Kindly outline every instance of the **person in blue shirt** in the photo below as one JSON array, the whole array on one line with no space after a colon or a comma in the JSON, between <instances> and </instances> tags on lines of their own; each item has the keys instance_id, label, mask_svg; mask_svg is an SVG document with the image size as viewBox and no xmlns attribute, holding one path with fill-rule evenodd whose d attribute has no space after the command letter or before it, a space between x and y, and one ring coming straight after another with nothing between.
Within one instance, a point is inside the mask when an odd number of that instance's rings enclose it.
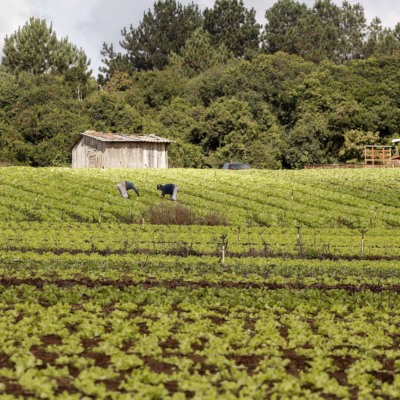
<instances>
[{"instance_id":1,"label":"person in blue shirt","mask_svg":"<svg viewBox=\"0 0 400 400\"><path fill-rule=\"evenodd\" d=\"M173 201L176 201L177 199L178 186L174 184L170 183L171 184L162 184L164 185L158 184L156 189L161 191L161 197L163 197L163 199L165 195L170 195L170 199Z\"/></svg>"},{"instance_id":2,"label":"person in blue shirt","mask_svg":"<svg viewBox=\"0 0 400 400\"><path fill-rule=\"evenodd\" d=\"M129 197L127 190L132 190L136 192L137 196L140 196L138 189L136 188L132 182L126 181L124 181L117 184L117 187L122 197L127 198Z\"/></svg>"}]
</instances>

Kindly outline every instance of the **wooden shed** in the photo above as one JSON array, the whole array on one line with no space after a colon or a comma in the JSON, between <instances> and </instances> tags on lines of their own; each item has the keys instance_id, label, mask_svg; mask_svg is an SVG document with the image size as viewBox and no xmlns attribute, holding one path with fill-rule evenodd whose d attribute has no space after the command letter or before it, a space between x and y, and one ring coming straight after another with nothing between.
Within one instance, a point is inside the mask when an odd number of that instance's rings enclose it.
<instances>
[{"instance_id":1,"label":"wooden shed","mask_svg":"<svg viewBox=\"0 0 400 400\"><path fill-rule=\"evenodd\" d=\"M72 168L168 168L168 145L174 141L153 135L132 135L116 133L107 133L91 131L85 131L71 148L72 154Z\"/></svg>"}]
</instances>

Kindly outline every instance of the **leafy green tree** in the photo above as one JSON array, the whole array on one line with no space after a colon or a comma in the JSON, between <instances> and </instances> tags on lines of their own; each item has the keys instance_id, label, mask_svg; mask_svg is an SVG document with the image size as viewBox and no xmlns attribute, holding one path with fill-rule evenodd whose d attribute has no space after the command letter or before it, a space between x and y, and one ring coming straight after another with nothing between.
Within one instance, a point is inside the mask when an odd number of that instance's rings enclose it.
<instances>
[{"instance_id":1,"label":"leafy green tree","mask_svg":"<svg viewBox=\"0 0 400 400\"><path fill-rule=\"evenodd\" d=\"M293 128L286 137L287 147L284 157L284 166L297 169L302 168L307 164L320 164L329 162L329 158L327 156L321 143L321 137L329 136L329 132L326 119L323 114L317 115L314 113L304 113Z\"/></svg>"},{"instance_id":2,"label":"leafy green tree","mask_svg":"<svg viewBox=\"0 0 400 400\"><path fill-rule=\"evenodd\" d=\"M19 95L20 88L19 87L17 78L13 74L4 72L0 72L0 115L9 111L10 111L17 100Z\"/></svg>"},{"instance_id":3,"label":"leafy green tree","mask_svg":"<svg viewBox=\"0 0 400 400\"><path fill-rule=\"evenodd\" d=\"M346 132L344 136L344 143L339 153L340 159L348 163L356 163L360 162L364 160L364 146L378 144L380 141L379 132L366 132L352 129Z\"/></svg>"},{"instance_id":4,"label":"leafy green tree","mask_svg":"<svg viewBox=\"0 0 400 400\"><path fill-rule=\"evenodd\" d=\"M88 68L90 63L82 49L79 49L65 38L58 39L56 34L53 30L52 25L48 27L45 20L32 17L25 25L10 36L6 36L4 42L2 64L9 71L13 73L18 73L22 71L26 71L36 75L50 73L62 74L72 68L78 68L83 75L90 75Z\"/></svg>"},{"instance_id":5,"label":"leafy green tree","mask_svg":"<svg viewBox=\"0 0 400 400\"><path fill-rule=\"evenodd\" d=\"M94 78L88 75L85 71L83 67L77 66L69 69L63 74L64 80L66 84L70 89L73 96L79 101L81 101L91 93L98 89L98 85Z\"/></svg>"},{"instance_id":6,"label":"leafy green tree","mask_svg":"<svg viewBox=\"0 0 400 400\"><path fill-rule=\"evenodd\" d=\"M12 125L0 119L0 165L5 164L5 165L12 164L27 164L26 153L26 146L22 137Z\"/></svg>"},{"instance_id":7,"label":"leafy green tree","mask_svg":"<svg viewBox=\"0 0 400 400\"><path fill-rule=\"evenodd\" d=\"M229 58L229 52L224 44L219 45L219 47L215 48L211 45L210 34L199 27L186 42L184 46L181 50L181 56L173 53L170 58L170 64L176 68L188 77L193 77L205 71L215 65L226 63Z\"/></svg>"},{"instance_id":8,"label":"leafy green tree","mask_svg":"<svg viewBox=\"0 0 400 400\"><path fill-rule=\"evenodd\" d=\"M94 93L86 99L85 104L90 121L90 125L94 130L108 132L137 133L141 131L142 127L142 118L136 109L128 104L116 94L103 91L103 92Z\"/></svg>"},{"instance_id":9,"label":"leafy green tree","mask_svg":"<svg viewBox=\"0 0 400 400\"><path fill-rule=\"evenodd\" d=\"M157 121L160 123L168 137L174 140L180 139L185 142L192 142L192 138L195 133L201 129L203 124L205 111L204 107L191 105L188 101L178 97L177 96L171 103L163 107L158 114Z\"/></svg>"},{"instance_id":10,"label":"leafy green tree","mask_svg":"<svg viewBox=\"0 0 400 400\"><path fill-rule=\"evenodd\" d=\"M174 140L175 143L169 147L168 152L169 165L172 167L197 168L207 167L205 157L200 146L191 142L191 136L201 129L204 116L204 107L194 106L182 98L177 97L172 100L170 104L166 104L157 114L157 116L151 115L144 116L143 121L143 133L146 134L156 133L166 138Z\"/></svg>"},{"instance_id":11,"label":"leafy green tree","mask_svg":"<svg viewBox=\"0 0 400 400\"><path fill-rule=\"evenodd\" d=\"M125 92L134 86L134 78L125 72L121 71L116 71L110 80L106 82L105 87L104 85L104 90L111 93L121 92Z\"/></svg>"},{"instance_id":12,"label":"leafy green tree","mask_svg":"<svg viewBox=\"0 0 400 400\"><path fill-rule=\"evenodd\" d=\"M279 125L285 126L293 124L293 119L296 118L297 96L296 88L301 87L305 78L315 70L316 66L300 57L281 52L278 52L272 55L262 55L258 57L250 63L242 63L238 68L244 74L247 85L262 95L262 100L268 103L271 111L276 115Z\"/></svg>"},{"instance_id":13,"label":"leafy green tree","mask_svg":"<svg viewBox=\"0 0 400 400\"><path fill-rule=\"evenodd\" d=\"M175 97L180 96L183 91L186 80L175 73L175 71L171 69L164 69L166 70L154 71L145 71L135 74L133 78L133 83L131 87L126 90L125 97L128 104L134 107L142 113L148 112L152 109L159 109L169 103Z\"/></svg>"},{"instance_id":14,"label":"leafy green tree","mask_svg":"<svg viewBox=\"0 0 400 400\"><path fill-rule=\"evenodd\" d=\"M54 136L48 140L43 141L31 150L31 161L30 165L39 167L52 166L60 167L63 166L69 166L71 162L71 157L70 148L72 143L78 138L80 133L86 129L76 129L76 126L73 134L70 133L66 134L59 134Z\"/></svg>"},{"instance_id":15,"label":"leafy green tree","mask_svg":"<svg viewBox=\"0 0 400 400\"><path fill-rule=\"evenodd\" d=\"M197 139L199 140L205 154L208 158L210 166L217 167L225 162L234 161L239 161L248 162L256 167L264 167L276 163L276 154L273 152L268 139L268 132L262 132L258 124L254 119L249 107L247 103L238 100L234 98L221 98L210 106L207 110L204 117L203 129Z\"/></svg>"},{"instance_id":16,"label":"leafy green tree","mask_svg":"<svg viewBox=\"0 0 400 400\"><path fill-rule=\"evenodd\" d=\"M208 31L211 35L213 45L217 46L223 44L237 57L253 56L258 53L260 41L260 31L261 27L256 20L256 13L253 8L249 10L245 8L242 0L216 0L214 4L213 8L206 8L204 12L204 29Z\"/></svg>"},{"instance_id":17,"label":"leafy green tree","mask_svg":"<svg viewBox=\"0 0 400 400\"><path fill-rule=\"evenodd\" d=\"M67 165L69 158L69 148L78 134L89 127L89 120L85 115L82 102L77 100L65 82L63 76L47 74L37 76L27 72L22 72L17 76L10 74L0 74L0 102L2 106L0 114L0 122L4 123L4 127L1 140L2 154L1 158L15 164L38 166L50 165L58 159L57 165ZM58 147L45 145L48 143L60 143Z\"/></svg>"},{"instance_id":18,"label":"leafy green tree","mask_svg":"<svg viewBox=\"0 0 400 400\"><path fill-rule=\"evenodd\" d=\"M301 50L303 46L300 46L300 53L304 58L319 62L323 60L331 60L335 62L340 63L353 59L361 58L362 54L363 43L366 33L364 10L359 4L351 5L345 0L340 8L330 0L316 0L311 10L311 14L301 21L302 28L300 34L300 41L306 40L311 52L309 56ZM314 22L308 24L311 19Z\"/></svg>"},{"instance_id":19,"label":"leafy green tree","mask_svg":"<svg viewBox=\"0 0 400 400\"><path fill-rule=\"evenodd\" d=\"M398 54L393 56L377 56L366 60L362 60L349 64L349 73L348 77L342 77L336 80L341 86L341 90L351 95L358 105L359 111L353 119L354 123L352 125L348 125L346 131L350 129L355 129L366 132L370 131L375 132L379 132L381 139L390 138L394 132L398 132L400 117L400 100L396 94L400 92L400 58Z\"/></svg>"},{"instance_id":20,"label":"leafy green tree","mask_svg":"<svg viewBox=\"0 0 400 400\"><path fill-rule=\"evenodd\" d=\"M242 62L237 60L229 60L227 65L219 64L215 65L197 76L196 76L188 81L184 88L185 97L192 103L202 105L207 107L215 100L225 95L225 82L230 79L229 74L227 71L231 66Z\"/></svg>"}]
</instances>

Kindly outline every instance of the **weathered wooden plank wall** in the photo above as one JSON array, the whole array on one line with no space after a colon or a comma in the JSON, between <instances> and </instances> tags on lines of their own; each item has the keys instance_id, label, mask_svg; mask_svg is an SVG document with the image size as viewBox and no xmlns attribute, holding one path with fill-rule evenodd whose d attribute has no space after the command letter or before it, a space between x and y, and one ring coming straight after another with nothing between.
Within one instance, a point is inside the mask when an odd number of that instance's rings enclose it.
<instances>
[{"instance_id":1,"label":"weathered wooden plank wall","mask_svg":"<svg viewBox=\"0 0 400 400\"><path fill-rule=\"evenodd\" d=\"M72 168L164 168L168 168L168 156L167 145L163 143L133 142L107 142L101 141L85 136L75 145L72 151Z\"/></svg>"}]
</instances>

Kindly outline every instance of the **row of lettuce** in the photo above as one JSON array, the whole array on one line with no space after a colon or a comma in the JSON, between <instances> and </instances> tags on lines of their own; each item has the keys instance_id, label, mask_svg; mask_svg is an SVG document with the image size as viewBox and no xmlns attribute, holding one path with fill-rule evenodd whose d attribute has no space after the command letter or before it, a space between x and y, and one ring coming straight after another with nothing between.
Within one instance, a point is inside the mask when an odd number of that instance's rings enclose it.
<instances>
[{"instance_id":1,"label":"row of lettuce","mask_svg":"<svg viewBox=\"0 0 400 400\"><path fill-rule=\"evenodd\" d=\"M396 170L343 171L238 171L159 170L116 171L13 168L0 169L0 331L0 397L76 399L88 398L111 399L148 399L225 398L279 399L310 398L396 398L400 390L399 370L400 366L400 267L397 259L400 255L400 230L394 228L400 215L395 194L399 187ZM121 223L124 215L141 216L146 208L160 202L154 184L173 181L179 185L178 201L200 213L213 209L226 213L232 222L230 226L206 226L150 225L146 223ZM134 181L142 196L122 199L114 184L124 179ZM226 257L222 263L222 246Z\"/></svg>"},{"instance_id":2,"label":"row of lettuce","mask_svg":"<svg viewBox=\"0 0 400 400\"><path fill-rule=\"evenodd\" d=\"M391 291L396 299L400 290L400 268L397 261L378 260L370 261L362 260L342 261L332 260L276 258L229 258L223 265L216 257L198 256L182 257L144 254L134 255L128 254L122 255L116 254L105 256L98 254L74 254L64 253L60 255L49 253L38 254L33 252L0 251L0 282L4 285L21 285L35 282L39 285L50 284L57 280L69 286L80 284L112 286L120 284L122 286L138 286L145 285L156 288L164 285L183 288L188 287L198 288L207 287L277 289L339 289L361 292L365 290L371 290L375 292Z\"/></svg>"},{"instance_id":3,"label":"row of lettuce","mask_svg":"<svg viewBox=\"0 0 400 400\"><path fill-rule=\"evenodd\" d=\"M287 257L323 258L330 257L355 257L398 258L400 254L400 230L379 228L361 229L337 228L305 228L300 226L291 228L225 226L196 226L132 224L57 222L32 222L2 221L0 225L0 251L12 251L46 253L100 253L104 255L113 254L174 254L183 256L194 255L206 255L221 256L223 246L227 257L249 256L272 257L282 256Z\"/></svg>"},{"instance_id":4,"label":"row of lettuce","mask_svg":"<svg viewBox=\"0 0 400 400\"><path fill-rule=\"evenodd\" d=\"M259 265L242 261L230 266L213 265L215 269L211 274L208 260L184 260L180 266L171 258L163 261L125 260L125 265L113 264L107 268L87 257L81 266L70 264L67 258L62 266L53 263L49 260L19 259L17 254L8 254L10 264L2 258L0 309L0 391L38 398L80 398L88 396L104 399L127 399L133 395L144 399L159 398L181 399L186 398L323 398L335 396L342 398L394 398L400 389L398 375L400 354L398 328L400 324L400 300L395 281L384 290L324 287L295 288L291 287L255 287L250 285L280 270L282 280L290 284L291 276L285 276L285 264ZM360 262L353 262L365 280L357 283L359 288L366 282L374 282L371 273L388 268L399 272L398 265L371 265L369 280L364 273L368 267ZM342 274L334 263L323 265L311 263L308 268L309 276L325 268L325 276L334 279ZM286 273L297 279L295 271L305 273L307 266L295 265L293 260L286 265ZM241 277L245 286L226 285L229 274ZM177 283L178 275L194 284L167 285L167 277ZM203 285L194 285L196 279L203 274ZM140 273L147 275L147 281L140 280ZM159 283L149 288L149 279ZM127 276L135 282L126 282Z\"/></svg>"},{"instance_id":5,"label":"row of lettuce","mask_svg":"<svg viewBox=\"0 0 400 400\"><path fill-rule=\"evenodd\" d=\"M205 214L211 210L224 215L230 224L243 227L252 226L293 227L299 225L309 227L340 227L359 228L382 227L387 228L400 226L400 202L398 196L400 188L397 169L328 170L280 171L257 170L237 171L178 169L159 170L155 169L121 170L50 168L39 169L16 167L0 169L0 216L7 221L46 221L127 222L140 223L148 207L159 203L159 192L155 189L158 183L176 183L179 187L178 201L200 215ZM133 181L139 190L141 197L134 195L127 200L120 197L115 185L122 180Z\"/></svg>"}]
</instances>

